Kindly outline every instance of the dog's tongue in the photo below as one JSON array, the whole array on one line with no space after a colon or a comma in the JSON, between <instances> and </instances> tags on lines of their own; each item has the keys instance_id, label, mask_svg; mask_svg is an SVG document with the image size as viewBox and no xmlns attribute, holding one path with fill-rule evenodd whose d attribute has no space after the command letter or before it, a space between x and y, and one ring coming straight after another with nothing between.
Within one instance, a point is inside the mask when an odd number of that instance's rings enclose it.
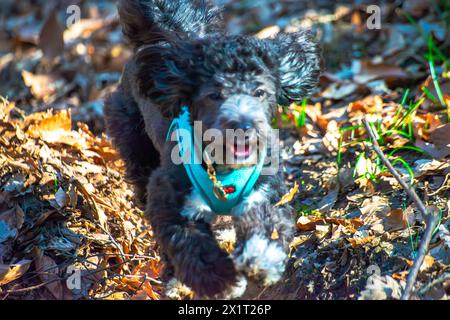
<instances>
[{"instance_id":1,"label":"dog's tongue","mask_svg":"<svg viewBox=\"0 0 450 320\"><path fill-rule=\"evenodd\" d=\"M250 154L250 145L248 144L243 145L239 146L236 144L235 143L233 150L233 154L234 152L235 157L248 157Z\"/></svg>"}]
</instances>

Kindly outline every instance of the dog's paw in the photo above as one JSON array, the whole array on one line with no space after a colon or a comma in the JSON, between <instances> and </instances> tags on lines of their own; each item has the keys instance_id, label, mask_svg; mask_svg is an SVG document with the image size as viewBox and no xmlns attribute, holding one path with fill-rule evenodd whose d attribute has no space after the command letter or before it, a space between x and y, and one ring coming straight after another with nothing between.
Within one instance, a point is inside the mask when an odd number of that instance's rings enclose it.
<instances>
[{"instance_id":1,"label":"dog's paw","mask_svg":"<svg viewBox=\"0 0 450 320\"><path fill-rule=\"evenodd\" d=\"M200 297L212 297L223 294L237 283L237 273L233 261L229 255L221 250L213 238L205 237L192 237L189 244L180 254L179 253L173 262L176 270L176 277L189 287Z\"/></svg>"},{"instance_id":2,"label":"dog's paw","mask_svg":"<svg viewBox=\"0 0 450 320\"><path fill-rule=\"evenodd\" d=\"M242 250L239 255L234 259L238 270L245 272L248 276L258 280L262 280L265 286L272 285L280 280L285 269L285 263L287 258L287 254L285 251L277 242L270 240L263 236L256 234L245 242Z\"/></svg>"},{"instance_id":3,"label":"dog's paw","mask_svg":"<svg viewBox=\"0 0 450 320\"><path fill-rule=\"evenodd\" d=\"M225 299L228 300L233 299L237 299L241 297L245 292L247 288L247 279L243 276L239 276L238 280L235 285L232 286L228 289L220 296L217 298L221 299Z\"/></svg>"},{"instance_id":4,"label":"dog's paw","mask_svg":"<svg viewBox=\"0 0 450 320\"><path fill-rule=\"evenodd\" d=\"M166 284L165 287L165 296L170 299L175 300L192 300L194 296L194 292L188 287L184 284L175 278L171 278Z\"/></svg>"}]
</instances>

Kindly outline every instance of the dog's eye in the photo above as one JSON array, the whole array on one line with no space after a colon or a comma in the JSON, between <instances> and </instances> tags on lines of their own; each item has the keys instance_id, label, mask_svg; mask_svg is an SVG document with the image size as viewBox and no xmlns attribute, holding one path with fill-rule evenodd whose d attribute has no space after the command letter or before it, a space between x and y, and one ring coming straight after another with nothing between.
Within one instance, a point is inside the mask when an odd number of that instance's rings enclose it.
<instances>
[{"instance_id":1,"label":"dog's eye","mask_svg":"<svg viewBox=\"0 0 450 320\"><path fill-rule=\"evenodd\" d=\"M254 93L254 96L260 98L262 98L266 96L267 92L261 89L257 89Z\"/></svg>"},{"instance_id":2,"label":"dog's eye","mask_svg":"<svg viewBox=\"0 0 450 320\"><path fill-rule=\"evenodd\" d=\"M210 93L208 96L209 99L217 101L217 100L221 100L222 98L222 94L219 92L212 92L214 93Z\"/></svg>"}]
</instances>

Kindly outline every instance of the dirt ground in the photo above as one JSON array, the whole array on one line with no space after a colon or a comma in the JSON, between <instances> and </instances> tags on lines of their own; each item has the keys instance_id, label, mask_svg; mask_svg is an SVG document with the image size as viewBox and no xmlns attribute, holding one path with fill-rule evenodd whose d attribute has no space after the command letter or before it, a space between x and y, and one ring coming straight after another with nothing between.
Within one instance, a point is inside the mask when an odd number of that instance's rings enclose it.
<instances>
[{"instance_id":1,"label":"dirt ground","mask_svg":"<svg viewBox=\"0 0 450 320\"><path fill-rule=\"evenodd\" d=\"M262 0L256 1L216 0L225 5L224 18L228 32L254 34L262 38L306 28L311 30L322 44L324 70L317 93L311 99L281 107L273 126L281 130L283 168L297 217L297 233L291 245L291 256L285 276L277 286L266 288L253 284L244 297L255 299L399 299L425 230L426 220L373 150L362 120L365 116L373 123L383 150L405 181L413 186L430 211L440 218L415 285L413 299L448 299L450 292L450 159L450 34L450 8L446 1L386 1L378 3L380 25L374 28L374 11L366 12L370 2ZM123 177L123 163L104 132L103 100L115 87L124 64L132 53L123 40L116 14L115 1L77 1L5 0L0 6L0 299L165 299L164 286L159 277L163 268L149 223L134 203L132 189ZM67 29L68 7L75 4L80 8L81 20ZM231 250L233 241L222 234L221 244ZM189 292L179 294L188 298Z\"/></svg>"}]
</instances>

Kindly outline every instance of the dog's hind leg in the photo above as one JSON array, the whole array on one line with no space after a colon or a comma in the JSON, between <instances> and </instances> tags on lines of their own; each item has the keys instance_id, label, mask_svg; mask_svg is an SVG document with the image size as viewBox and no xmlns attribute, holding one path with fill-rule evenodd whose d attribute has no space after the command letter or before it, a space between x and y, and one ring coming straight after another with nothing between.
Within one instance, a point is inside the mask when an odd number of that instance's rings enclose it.
<instances>
[{"instance_id":1,"label":"dog's hind leg","mask_svg":"<svg viewBox=\"0 0 450 320\"><path fill-rule=\"evenodd\" d=\"M129 182L133 184L139 207L144 207L146 198L146 188L149 177L153 169L158 168L160 161L160 156L145 130L144 121L136 103L132 98L119 89L110 96L105 102L104 110L106 121L107 131L119 153L125 162L126 170L126 177Z\"/></svg>"},{"instance_id":2,"label":"dog's hind leg","mask_svg":"<svg viewBox=\"0 0 450 320\"><path fill-rule=\"evenodd\" d=\"M191 186L183 166L173 166L161 167L153 172L148 185L148 196L146 213L149 217L158 243L173 267L175 278L194 290L197 295L211 297L224 292L228 288L235 285L237 276L233 262L229 255L220 248L210 228L209 224L201 220L193 221L181 215L185 202L186 197L191 190Z\"/></svg>"}]
</instances>

